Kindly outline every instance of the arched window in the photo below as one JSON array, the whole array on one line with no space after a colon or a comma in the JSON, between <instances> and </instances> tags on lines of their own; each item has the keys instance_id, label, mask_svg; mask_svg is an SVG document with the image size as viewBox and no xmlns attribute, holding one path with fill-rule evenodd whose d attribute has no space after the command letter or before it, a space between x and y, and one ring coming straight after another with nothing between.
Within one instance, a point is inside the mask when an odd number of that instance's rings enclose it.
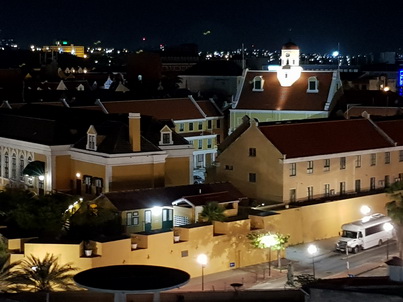
<instances>
[{"instance_id":1,"label":"arched window","mask_svg":"<svg viewBox=\"0 0 403 302\"><path fill-rule=\"evenodd\" d=\"M15 153L12 154L11 171L11 178L13 179L17 179L17 158Z\"/></svg>"},{"instance_id":2,"label":"arched window","mask_svg":"<svg viewBox=\"0 0 403 302\"><path fill-rule=\"evenodd\" d=\"M262 76L255 76L253 80L253 91L263 91L264 80Z\"/></svg>"},{"instance_id":3,"label":"arched window","mask_svg":"<svg viewBox=\"0 0 403 302\"><path fill-rule=\"evenodd\" d=\"M5 152L4 157L4 176L5 178L9 178L9 157L8 152Z\"/></svg>"},{"instance_id":4,"label":"arched window","mask_svg":"<svg viewBox=\"0 0 403 302\"><path fill-rule=\"evenodd\" d=\"M20 180L23 180L24 178L23 172L25 165L24 157L21 153L20 157L19 166L19 174Z\"/></svg>"},{"instance_id":5,"label":"arched window","mask_svg":"<svg viewBox=\"0 0 403 302\"><path fill-rule=\"evenodd\" d=\"M308 80L308 84L307 93L318 93L318 83L319 83L316 77L309 77Z\"/></svg>"}]
</instances>

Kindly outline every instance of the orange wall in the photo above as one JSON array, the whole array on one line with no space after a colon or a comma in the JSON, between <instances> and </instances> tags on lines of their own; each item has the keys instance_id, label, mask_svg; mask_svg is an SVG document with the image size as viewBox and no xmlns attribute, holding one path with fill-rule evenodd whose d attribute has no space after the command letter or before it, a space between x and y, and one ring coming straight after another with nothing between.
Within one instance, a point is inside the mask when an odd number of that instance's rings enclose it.
<instances>
[{"instance_id":1,"label":"orange wall","mask_svg":"<svg viewBox=\"0 0 403 302\"><path fill-rule=\"evenodd\" d=\"M64 156L57 156L56 158L56 162L55 189L58 190L62 191L69 190L71 185L71 158L68 154Z\"/></svg>"},{"instance_id":2,"label":"orange wall","mask_svg":"<svg viewBox=\"0 0 403 302\"><path fill-rule=\"evenodd\" d=\"M165 166L166 166L165 177L165 186L172 186L185 185L190 184L190 178L189 165L190 167L189 157L185 157L183 158L167 158Z\"/></svg>"}]
</instances>

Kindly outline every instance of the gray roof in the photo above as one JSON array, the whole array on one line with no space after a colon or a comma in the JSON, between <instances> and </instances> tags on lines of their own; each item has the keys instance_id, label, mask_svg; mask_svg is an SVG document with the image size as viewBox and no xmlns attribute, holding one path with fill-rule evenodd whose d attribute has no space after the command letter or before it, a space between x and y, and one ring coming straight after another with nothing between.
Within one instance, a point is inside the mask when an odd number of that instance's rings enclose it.
<instances>
[{"instance_id":1,"label":"gray roof","mask_svg":"<svg viewBox=\"0 0 403 302\"><path fill-rule=\"evenodd\" d=\"M246 197L240 192L229 182L224 182L222 183L199 184L149 189L144 189L129 191L125 191L104 193L104 195L119 211L123 211L137 209L151 208L154 206L172 206L172 202L184 197L196 196L200 194L207 194L225 192L226 197L236 201ZM203 196L202 199L207 203L213 200L207 199Z\"/></svg>"}]
</instances>

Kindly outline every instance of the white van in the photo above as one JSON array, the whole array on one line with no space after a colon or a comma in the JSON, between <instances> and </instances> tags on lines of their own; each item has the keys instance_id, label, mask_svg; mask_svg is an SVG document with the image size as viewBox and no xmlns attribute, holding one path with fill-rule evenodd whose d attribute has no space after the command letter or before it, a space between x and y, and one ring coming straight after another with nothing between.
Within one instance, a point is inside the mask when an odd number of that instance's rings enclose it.
<instances>
[{"instance_id":1,"label":"white van","mask_svg":"<svg viewBox=\"0 0 403 302\"><path fill-rule=\"evenodd\" d=\"M357 253L361 249L367 249L376 245L380 246L380 245L393 237L393 230L387 232L384 228L385 223L392 223L391 218L379 213L368 216L366 216L360 220L350 223L342 225L341 237L336 245L336 250L342 251L346 251L346 247L349 252Z\"/></svg>"}]
</instances>

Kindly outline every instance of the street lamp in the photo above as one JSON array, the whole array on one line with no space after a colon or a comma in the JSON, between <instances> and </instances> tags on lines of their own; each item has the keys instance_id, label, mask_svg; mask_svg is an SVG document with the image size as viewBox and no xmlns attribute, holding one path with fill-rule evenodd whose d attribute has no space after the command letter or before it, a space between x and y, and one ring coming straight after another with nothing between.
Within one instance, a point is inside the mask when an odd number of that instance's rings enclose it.
<instances>
[{"instance_id":1,"label":"street lamp","mask_svg":"<svg viewBox=\"0 0 403 302\"><path fill-rule=\"evenodd\" d=\"M203 254L199 254L197 258L197 262L201 265L202 271L202 291L204 291L204 269L208 261L207 255Z\"/></svg>"},{"instance_id":2,"label":"street lamp","mask_svg":"<svg viewBox=\"0 0 403 302\"><path fill-rule=\"evenodd\" d=\"M317 245L312 244L310 246L309 244L307 251L308 249L308 253L312 256L312 262L313 274L314 279L315 277L315 262L314 257L318 250L319 249L315 246Z\"/></svg>"},{"instance_id":3,"label":"street lamp","mask_svg":"<svg viewBox=\"0 0 403 302\"><path fill-rule=\"evenodd\" d=\"M272 246L274 246L277 242L275 236L276 235L270 234L262 237L260 241L266 248L269 248L269 276L271 276L271 257L272 249L271 251Z\"/></svg>"},{"instance_id":4,"label":"street lamp","mask_svg":"<svg viewBox=\"0 0 403 302\"><path fill-rule=\"evenodd\" d=\"M360 211L364 216L369 214L371 212L371 208L369 206L365 205L364 205L362 207L361 205Z\"/></svg>"},{"instance_id":5,"label":"street lamp","mask_svg":"<svg viewBox=\"0 0 403 302\"><path fill-rule=\"evenodd\" d=\"M389 258L389 241L391 236L390 235L390 234L393 229L393 225L390 223L388 222L383 225L383 229L388 233L387 239L386 250L386 260L390 259Z\"/></svg>"}]
</instances>

